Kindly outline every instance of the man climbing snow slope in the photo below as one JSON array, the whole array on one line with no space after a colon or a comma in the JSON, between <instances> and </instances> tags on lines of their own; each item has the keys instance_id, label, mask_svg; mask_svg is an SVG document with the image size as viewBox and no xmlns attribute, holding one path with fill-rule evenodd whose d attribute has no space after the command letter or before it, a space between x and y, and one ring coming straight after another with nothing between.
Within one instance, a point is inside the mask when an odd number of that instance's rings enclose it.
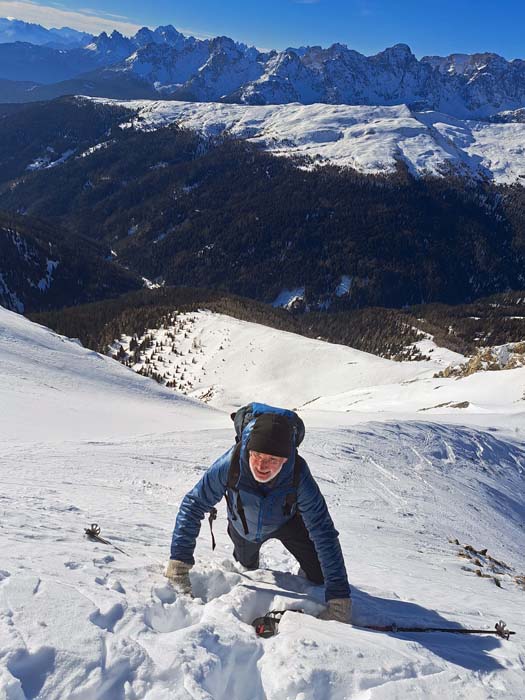
<instances>
[{"instance_id":1,"label":"man climbing snow slope","mask_svg":"<svg viewBox=\"0 0 525 700\"><path fill-rule=\"evenodd\" d=\"M263 543L272 538L280 540L284 546L298 561L305 577L315 584L324 584L327 607L320 618L351 623L351 603L350 590L338 535L328 511L325 500L304 459L298 455L297 449L304 436L304 424L296 413L262 404L252 403L233 414L238 442L211 466L196 485L182 500L173 533L170 560L165 574L180 592L191 593L190 571L194 563L194 551L202 520L207 512L215 515L214 505L225 495L228 508L228 533L234 545L234 558L248 570L258 569L259 552Z\"/></svg>"}]
</instances>

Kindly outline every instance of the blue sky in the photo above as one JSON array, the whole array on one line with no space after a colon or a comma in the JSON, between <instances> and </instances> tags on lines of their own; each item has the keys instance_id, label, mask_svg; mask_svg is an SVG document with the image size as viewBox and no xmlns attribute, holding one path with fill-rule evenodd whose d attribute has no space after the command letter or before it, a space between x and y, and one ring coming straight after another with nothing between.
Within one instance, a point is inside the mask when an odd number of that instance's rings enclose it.
<instances>
[{"instance_id":1,"label":"blue sky","mask_svg":"<svg viewBox=\"0 0 525 700\"><path fill-rule=\"evenodd\" d=\"M372 54L396 43L407 43L418 57L431 54L444 55L455 52L493 51L509 58L525 58L525 2L516 0L440 0L436 2L429 0L263 0L249 2L240 0L187 0L154 0L149 7L141 0L65 0L61 2L20 0L0 0L0 15L38 22L48 27L67 25L97 33L114 27L127 34L144 25L154 27L160 24L172 24L181 31L203 37L224 34L261 48L283 48L290 46L343 43L365 54Z\"/></svg>"}]
</instances>

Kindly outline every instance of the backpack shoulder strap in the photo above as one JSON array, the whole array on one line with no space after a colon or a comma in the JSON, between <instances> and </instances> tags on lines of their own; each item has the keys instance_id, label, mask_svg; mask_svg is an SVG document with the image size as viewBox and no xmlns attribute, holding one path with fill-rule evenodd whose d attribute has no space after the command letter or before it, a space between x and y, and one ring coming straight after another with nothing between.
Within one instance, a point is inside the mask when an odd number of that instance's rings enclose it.
<instances>
[{"instance_id":1,"label":"backpack shoulder strap","mask_svg":"<svg viewBox=\"0 0 525 700\"><path fill-rule=\"evenodd\" d=\"M293 484L296 490L299 485L301 474L305 461L296 451L294 467Z\"/></svg>"},{"instance_id":2,"label":"backpack shoulder strap","mask_svg":"<svg viewBox=\"0 0 525 700\"><path fill-rule=\"evenodd\" d=\"M227 487L232 490L236 491L240 475L240 462L241 442L237 442L234 449L230 460L230 464L228 474Z\"/></svg>"},{"instance_id":3,"label":"backpack shoulder strap","mask_svg":"<svg viewBox=\"0 0 525 700\"><path fill-rule=\"evenodd\" d=\"M233 520L236 520L235 510L228 494L228 489L236 493L236 508L242 523L245 535L248 535L249 531L245 514L240 494L238 487L238 483L240 475L240 462L241 442L237 442L232 454L228 473L227 488L225 495L228 509Z\"/></svg>"},{"instance_id":4,"label":"backpack shoulder strap","mask_svg":"<svg viewBox=\"0 0 525 700\"><path fill-rule=\"evenodd\" d=\"M287 494L283 508L283 512L285 516L291 515L292 508L297 503L297 492L300 481L302 471L305 461L296 451L294 466L293 481L294 490L288 494Z\"/></svg>"}]
</instances>

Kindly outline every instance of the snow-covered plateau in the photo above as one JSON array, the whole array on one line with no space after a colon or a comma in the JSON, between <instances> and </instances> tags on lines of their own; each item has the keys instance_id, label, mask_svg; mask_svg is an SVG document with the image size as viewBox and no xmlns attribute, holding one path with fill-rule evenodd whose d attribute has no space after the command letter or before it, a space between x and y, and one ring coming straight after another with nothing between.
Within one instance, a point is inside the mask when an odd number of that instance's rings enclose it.
<instances>
[{"instance_id":1,"label":"snow-covered plateau","mask_svg":"<svg viewBox=\"0 0 525 700\"><path fill-rule=\"evenodd\" d=\"M309 159L309 164L329 164L352 168L365 173L393 173L398 162L404 163L414 175L443 175L452 171L465 176L490 179L497 183L525 182L525 122L492 123L487 121L461 119L435 111L413 112L404 104L392 106L367 106L312 104L284 104L260 106L198 102L154 101L149 100L115 101L98 98L89 98L107 103L118 104L136 111L136 117L122 126L145 130L152 130L175 123L182 127L197 131L208 137L228 137L245 140L263 147L275 155Z\"/></svg>"},{"instance_id":2,"label":"snow-covered plateau","mask_svg":"<svg viewBox=\"0 0 525 700\"><path fill-rule=\"evenodd\" d=\"M368 700L420 698L522 698L525 673L524 573L525 569L525 368L478 373L465 378L433 378L435 371L453 361L450 354L423 341L435 357L429 362L395 363L352 350L205 313L194 314L187 341L220 389L212 406L179 394L0 306L0 699L7 700ZM202 530L191 575L195 599L177 594L162 575L178 503L211 462L232 444L233 428L227 409L250 398L298 408L307 428L303 452L323 492L340 535L354 600L354 626L321 621L314 616L323 608L323 590L296 576L298 565L276 541L263 545L261 570L243 573L233 563L223 502L214 529L218 547L212 553L207 523ZM363 624L492 629L500 618L517 634L508 641L493 636L440 633L383 633L362 629ZM305 614L286 613L276 636L265 641L255 636L251 620L271 609L303 609ZM83 530L96 521L107 539L122 550L87 539ZM463 411L452 404L470 401ZM420 409L451 402L429 412Z\"/></svg>"}]
</instances>

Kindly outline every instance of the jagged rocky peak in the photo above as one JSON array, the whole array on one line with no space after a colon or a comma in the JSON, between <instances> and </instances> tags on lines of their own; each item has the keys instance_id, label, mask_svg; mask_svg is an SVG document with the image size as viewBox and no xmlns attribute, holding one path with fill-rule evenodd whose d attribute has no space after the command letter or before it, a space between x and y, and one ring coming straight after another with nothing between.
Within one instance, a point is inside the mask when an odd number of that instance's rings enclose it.
<instances>
[{"instance_id":1,"label":"jagged rocky peak","mask_svg":"<svg viewBox=\"0 0 525 700\"><path fill-rule=\"evenodd\" d=\"M171 25L157 27L154 31L147 27L143 27L136 33L132 39L136 45L142 47L151 44L162 44L183 49L187 43L194 43L196 40L192 37L186 37Z\"/></svg>"},{"instance_id":2,"label":"jagged rocky peak","mask_svg":"<svg viewBox=\"0 0 525 700\"><path fill-rule=\"evenodd\" d=\"M509 66L509 62L498 54L488 52L471 54L455 53L445 57L435 56L426 56L421 59L421 62L430 65L444 75L451 76L462 76L469 78L478 73L489 68L497 68L505 70Z\"/></svg>"},{"instance_id":3,"label":"jagged rocky peak","mask_svg":"<svg viewBox=\"0 0 525 700\"><path fill-rule=\"evenodd\" d=\"M330 70L337 66L345 67L349 65L355 66L357 64L364 66L367 60L365 56L354 50L349 49L347 45L339 43L335 43L326 49L320 46L309 47L302 56L301 59L305 66L317 71L322 70Z\"/></svg>"},{"instance_id":4,"label":"jagged rocky peak","mask_svg":"<svg viewBox=\"0 0 525 700\"><path fill-rule=\"evenodd\" d=\"M124 58L129 55L134 51L135 47L133 43L129 38L125 37L119 32L114 29L110 36L105 32L103 32L92 41L86 48L92 51L95 51L100 54L107 54L113 56L117 56Z\"/></svg>"},{"instance_id":5,"label":"jagged rocky peak","mask_svg":"<svg viewBox=\"0 0 525 700\"><path fill-rule=\"evenodd\" d=\"M479 53L471 55L469 62L465 65L471 69L470 74L487 70L501 70L505 71L510 65L508 61L500 55L493 53Z\"/></svg>"},{"instance_id":6,"label":"jagged rocky peak","mask_svg":"<svg viewBox=\"0 0 525 700\"><path fill-rule=\"evenodd\" d=\"M419 63L409 46L403 43L399 43L376 54L368 59L377 62L385 62L396 68L405 66L409 64L415 64Z\"/></svg>"},{"instance_id":7,"label":"jagged rocky peak","mask_svg":"<svg viewBox=\"0 0 525 700\"><path fill-rule=\"evenodd\" d=\"M162 38L163 41L172 45L175 45L187 39L193 39L193 37L185 37L182 33L177 30L171 25L167 25L163 26L160 26L155 29L154 33L157 37Z\"/></svg>"},{"instance_id":8,"label":"jagged rocky peak","mask_svg":"<svg viewBox=\"0 0 525 700\"><path fill-rule=\"evenodd\" d=\"M275 55L268 63L268 68L270 72L278 70L286 67L295 66L299 67L299 66L303 65L301 58L293 49L288 49Z\"/></svg>"},{"instance_id":9,"label":"jagged rocky peak","mask_svg":"<svg viewBox=\"0 0 525 700\"><path fill-rule=\"evenodd\" d=\"M336 43L327 48L317 45L306 48L300 55L296 52L305 62L312 63L318 62L321 63L327 60L338 60L342 55L348 51L348 47L342 44Z\"/></svg>"},{"instance_id":10,"label":"jagged rocky peak","mask_svg":"<svg viewBox=\"0 0 525 700\"><path fill-rule=\"evenodd\" d=\"M143 27L133 36L134 40L138 46L144 46L150 43L157 43L157 38L155 34L152 30L147 27Z\"/></svg>"},{"instance_id":11,"label":"jagged rocky peak","mask_svg":"<svg viewBox=\"0 0 525 700\"><path fill-rule=\"evenodd\" d=\"M96 48L108 42L109 38L106 32L102 31L98 36L94 37L92 42L86 47L88 48Z\"/></svg>"},{"instance_id":12,"label":"jagged rocky peak","mask_svg":"<svg viewBox=\"0 0 525 700\"><path fill-rule=\"evenodd\" d=\"M349 48L346 44L338 43L336 42L326 49L324 51L325 55L335 59L345 55L349 53L361 56L363 55Z\"/></svg>"},{"instance_id":13,"label":"jagged rocky peak","mask_svg":"<svg viewBox=\"0 0 525 700\"><path fill-rule=\"evenodd\" d=\"M223 54L237 57L249 53L250 49L244 44L236 42L232 39L226 36L220 36L210 40L210 54Z\"/></svg>"}]
</instances>

